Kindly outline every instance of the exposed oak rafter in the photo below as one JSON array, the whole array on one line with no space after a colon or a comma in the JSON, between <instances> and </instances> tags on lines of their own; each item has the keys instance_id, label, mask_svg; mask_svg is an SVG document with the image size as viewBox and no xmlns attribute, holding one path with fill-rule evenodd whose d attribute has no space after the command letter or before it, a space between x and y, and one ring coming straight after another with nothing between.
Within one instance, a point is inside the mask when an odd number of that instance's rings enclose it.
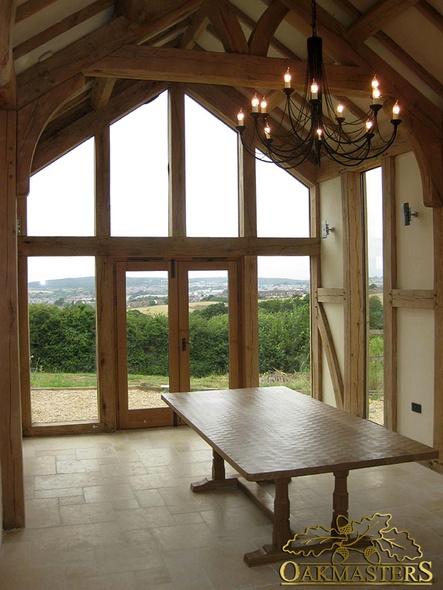
<instances>
[{"instance_id":1,"label":"exposed oak rafter","mask_svg":"<svg viewBox=\"0 0 443 590\"><path fill-rule=\"evenodd\" d=\"M227 54L212 52L183 51L176 49L153 48L145 46L128 45L98 61L92 66L83 69L84 75L92 77L108 77L197 83L204 79L206 83L218 85L241 86L250 88L281 89L283 73L290 67L295 79L300 81L300 89L304 80L305 66L304 62L256 56ZM340 92L352 91L366 97L367 75L361 68L349 66L326 66L330 89Z\"/></svg>"},{"instance_id":2,"label":"exposed oak rafter","mask_svg":"<svg viewBox=\"0 0 443 590\"><path fill-rule=\"evenodd\" d=\"M16 0L5 0L0 11L0 108L13 108L15 105L15 77L12 54L12 26L15 20Z\"/></svg>"},{"instance_id":3,"label":"exposed oak rafter","mask_svg":"<svg viewBox=\"0 0 443 590\"><path fill-rule=\"evenodd\" d=\"M356 43L362 43L367 39L372 36L391 20L418 2L418 0L379 0L374 6L369 9L354 22L347 30L347 38Z\"/></svg>"}]
</instances>

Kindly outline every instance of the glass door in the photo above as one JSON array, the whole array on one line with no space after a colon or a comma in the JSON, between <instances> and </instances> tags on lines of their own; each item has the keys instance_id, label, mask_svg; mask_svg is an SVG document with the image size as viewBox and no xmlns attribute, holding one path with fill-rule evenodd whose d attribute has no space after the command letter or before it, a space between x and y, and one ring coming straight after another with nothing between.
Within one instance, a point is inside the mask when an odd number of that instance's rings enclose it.
<instances>
[{"instance_id":1,"label":"glass door","mask_svg":"<svg viewBox=\"0 0 443 590\"><path fill-rule=\"evenodd\" d=\"M237 265L235 261L183 261L178 266L179 296L180 382L180 391L215 389L223 389L239 387L240 379L238 340L238 301L236 274Z\"/></svg>"},{"instance_id":2,"label":"glass door","mask_svg":"<svg viewBox=\"0 0 443 590\"><path fill-rule=\"evenodd\" d=\"M237 287L235 261L170 261L117 263L117 320L118 344L119 428L138 428L169 425L173 423L172 412L161 399L161 392L218 389L239 386Z\"/></svg>"}]
</instances>

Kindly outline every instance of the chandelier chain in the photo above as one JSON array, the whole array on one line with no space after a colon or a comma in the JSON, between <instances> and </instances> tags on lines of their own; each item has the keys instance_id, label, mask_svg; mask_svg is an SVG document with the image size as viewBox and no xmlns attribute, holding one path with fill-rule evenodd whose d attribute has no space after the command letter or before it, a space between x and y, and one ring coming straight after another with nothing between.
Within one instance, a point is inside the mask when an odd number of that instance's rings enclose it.
<instances>
[{"instance_id":1,"label":"chandelier chain","mask_svg":"<svg viewBox=\"0 0 443 590\"><path fill-rule=\"evenodd\" d=\"M316 36L317 35L316 26L316 19L317 21L316 14L316 0L312 0L312 36Z\"/></svg>"}]
</instances>

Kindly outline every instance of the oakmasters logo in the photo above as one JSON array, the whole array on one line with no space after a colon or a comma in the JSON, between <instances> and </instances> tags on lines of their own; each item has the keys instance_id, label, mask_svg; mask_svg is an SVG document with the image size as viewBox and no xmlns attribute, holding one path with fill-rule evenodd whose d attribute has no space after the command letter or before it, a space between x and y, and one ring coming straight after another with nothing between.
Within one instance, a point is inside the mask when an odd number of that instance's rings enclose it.
<instances>
[{"instance_id":1,"label":"oakmasters logo","mask_svg":"<svg viewBox=\"0 0 443 590\"><path fill-rule=\"evenodd\" d=\"M281 586L288 586L360 586L429 586L436 582L431 569L433 563L424 559L421 549L407 531L401 531L391 524L392 515L376 513L371 517L365 517L360 520L350 521L344 516L337 517L335 527L327 529L320 525L306 528L304 532L296 534L283 548L285 552L298 556L298 560L286 560L280 567Z\"/></svg>"}]
</instances>

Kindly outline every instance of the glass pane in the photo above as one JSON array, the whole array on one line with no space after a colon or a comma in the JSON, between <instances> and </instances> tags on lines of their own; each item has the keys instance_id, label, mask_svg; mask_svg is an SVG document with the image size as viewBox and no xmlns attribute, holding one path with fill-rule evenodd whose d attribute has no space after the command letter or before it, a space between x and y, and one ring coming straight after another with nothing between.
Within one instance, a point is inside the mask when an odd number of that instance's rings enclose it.
<instances>
[{"instance_id":1,"label":"glass pane","mask_svg":"<svg viewBox=\"0 0 443 590\"><path fill-rule=\"evenodd\" d=\"M258 309L260 386L273 386L282 385L310 395L310 311L309 288L309 257L258 257L258 284L259 294Z\"/></svg>"},{"instance_id":2,"label":"glass pane","mask_svg":"<svg viewBox=\"0 0 443 590\"><path fill-rule=\"evenodd\" d=\"M309 237L309 192L308 188L284 170L272 163L256 161L257 207L257 233L259 237Z\"/></svg>"},{"instance_id":3,"label":"glass pane","mask_svg":"<svg viewBox=\"0 0 443 590\"><path fill-rule=\"evenodd\" d=\"M229 389L229 327L228 304L228 271L190 271L188 280L189 290L189 335L191 390L218 389Z\"/></svg>"},{"instance_id":4,"label":"glass pane","mask_svg":"<svg viewBox=\"0 0 443 590\"><path fill-rule=\"evenodd\" d=\"M149 103L140 107L115 123L110 127L111 157L111 236L168 236L168 196L167 93L165 92Z\"/></svg>"},{"instance_id":5,"label":"glass pane","mask_svg":"<svg viewBox=\"0 0 443 590\"><path fill-rule=\"evenodd\" d=\"M91 139L72 150L30 178L30 193L27 199L27 233L31 236L94 236L94 202L95 196L94 143Z\"/></svg>"},{"instance_id":6,"label":"glass pane","mask_svg":"<svg viewBox=\"0 0 443 590\"><path fill-rule=\"evenodd\" d=\"M238 237L238 184L237 161L237 134L205 109L187 96L185 103L186 155L186 215L187 235L194 237Z\"/></svg>"},{"instance_id":7,"label":"glass pane","mask_svg":"<svg viewBox=\"0 0 443 590\"><path fill-rule=\"evenodd\" d=\"M376 168L365 173L367 224L369 312L369 419L380 424L384 425L384 359L383 355L384 347L383 324L383 209L381 168Z\"/></svg>"},{"instance_id":8,"label":"glass pane","mask_svg":"<svg viewBox=\"0 0 443 590\"><path fill-rule=\"evenodd\" d=\"M98 421L96 353L95 267L93 258L76 257L32 258L28 258L28 284L31 384L31 409L32 423L49 423L87 421Z\"/></svg>"},{"instance_id":9,"label":"glass pane","mask_svg":"<svg viewBox=\"0 0 443 590\"><path fill-rule=\"evenodd\" d=\"M168 271L127 271L126 276L126 298L127 312L126 316L127 342L128 390L128 409L152 408L165 406L160 397L162 392L168 391L169 381L169 339L168 316Z\"/></svg>"}]
</instances>

